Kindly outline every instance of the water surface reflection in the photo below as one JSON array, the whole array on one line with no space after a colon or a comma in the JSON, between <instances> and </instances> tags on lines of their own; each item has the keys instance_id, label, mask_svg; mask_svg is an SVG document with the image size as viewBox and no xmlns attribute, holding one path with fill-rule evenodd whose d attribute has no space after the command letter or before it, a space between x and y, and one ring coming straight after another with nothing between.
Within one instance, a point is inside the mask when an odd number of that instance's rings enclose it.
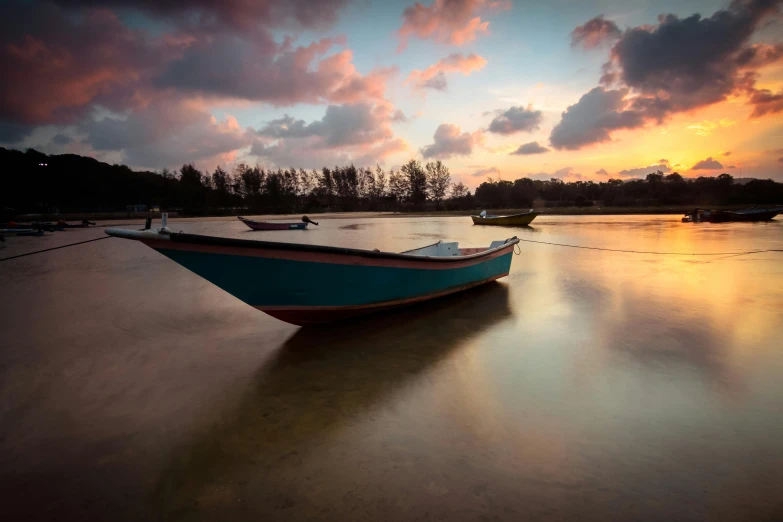
<instances>
[{"instance_id":1,"label":"water surface reflection","mask_svg":"<svg viewBox=\"0 0 783 522\"><path fill-rule=\"evenodd\" d=\"M139 243L111 239L5 263L0 274L0 502L14 519L333 520L783 520L778 493L783 490L783 351L783 265L779 254L708 257L631 254L522 243L508 277L494 285L408 309L327 328L299 329L257 312ZM252 232L234 221L174 222L175 231L403 252L444 238L474 248L514 235L537 241L627 250L705 253L782 248L783 223L682 225L678 216L543 216L523 230L473 226L468 218L323 219L306 231ZM37 238L34 245L10 237L4 256L94 237L101 231L84 230Z\"/></svg>"},{"instance_id":2,"label":"water surface reflection","mask_svg":"<svg viewBox=\"0 0 783 522\"><path fill-rule=\"evenodd\" d=\"M186 512L209 518L243 506L235 502L235 497L246 497L246 504L272 516L277 509L294 508L297 517L319 515L312 507L311 491L335 487L335 479L345 487L353 481L350 460L339 458L326 470L308 472L307 488L296 487L287 492L280 484L300 482L304 458L322 459L325 452L351 453L351 446L337 449L334 443L360 424L363 430L383 433L398 422L381 413L384 403L393 402L395 396L415 395L415 389L432 378L433 368L466 346L484 330L501 325L514 315L509 305L509 288L501 283L494 283L464 293L435 300L425 307L417 305L393 314L374 316L346 324L301 329L288 339L258 371L255 381L233 406L214 414L219 420L178 451L160 479L158 499L165 513ZM251 480L269 483L268 493L260 498L246 490L246 486ZM389 472L384 466L378 466L378 472ZM343 509L336 500L334 509Z\"/></svg>"}]
</instances>

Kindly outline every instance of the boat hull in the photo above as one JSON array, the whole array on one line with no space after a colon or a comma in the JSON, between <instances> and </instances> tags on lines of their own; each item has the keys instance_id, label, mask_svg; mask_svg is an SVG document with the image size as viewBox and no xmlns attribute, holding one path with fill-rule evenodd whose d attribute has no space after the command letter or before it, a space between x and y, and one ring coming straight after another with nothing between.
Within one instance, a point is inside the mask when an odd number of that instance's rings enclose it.
<instances>
[{"instance_id":1,"label":"boat hull","mask_svg":"<svg viewBox=\"0 0 783 522\"><path fill-rule=\"evenodd\" d=\"M534 212L507 216L491 216L487 217L475 216L471 216L474 224L479 225L504 226L524 226L528 225L537 217L538 213Z\"/></svg>"},{"instance_id":2,"label":"boat hull","mask_svg":"<svg viewBox=\"0 0 783 522\"><path fill-rule=\"evenodd\" d=\"M711 214L708 219L711 222L742 222L765 221L772 220L781 210L776 208L775 210L761 211L738 212L732 211L716 211Z\"/></svg>"},{"instance_id":3,"label":"boat hull","mask_svg":"<svg viewBox=\"0 0 783 522\"><path fill-rule=\"evenodd\" d=\"M235 247L230 244L201 244L175 241L143 240L147 245L251 306L286 322L301 325L330 322L416 303L468 289L508 275L516 240L483 255L449 259L446 263L415 256L374 256L340 253L340 249L331 249L327 252L270 248L260 249Z\"/></svg>"},{"instance_id":4,"label":"boat hull","mask_svg":"<svg viewBox=\"0 0 783 522\"><path fill-rule=\"evenodd\" d=\"M287 222L262 222L244 219L240 219L240 221L253 230L258 231L287 230L305 230L308 223L300 222L291 223Z\"/></svg>"},{"instance_id":5,"label":"boat hull","mask_svg":"<svg viewBox=\"0 0 783 522\"><path fill-rule=\"evenodd\" d=\"M301 326L321 324L343 321L367 315L401 308L418 304L428 300L435 299L490 283L509 274L503 273L485 280L449 289L445 291L409 299L363 306L311 307L255 307L258 309L282 321Z\"/></svg>"}]
</instances>

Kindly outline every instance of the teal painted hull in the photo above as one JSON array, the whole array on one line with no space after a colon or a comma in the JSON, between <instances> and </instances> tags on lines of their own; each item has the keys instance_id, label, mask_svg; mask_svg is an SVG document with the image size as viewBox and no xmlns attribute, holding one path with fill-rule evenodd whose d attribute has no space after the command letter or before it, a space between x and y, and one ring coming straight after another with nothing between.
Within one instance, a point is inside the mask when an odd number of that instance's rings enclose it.
<instances>
[{"instance_id":1,"label":"teal painted hull","mask_svg":"<svg viewBox=\"0 0 783 522\"><path fill-rule=\"evenodd\" d=\"M127 239L138 240L246 303L281 320L298 325L329 322L424 301L487 283L508 275L515 247L519 241L516 237L495 241L487 248L459 248L457 244L440 242L400 253L384 252L337 247L215 237L171 232L165 228L141 231L106 229L107 234Z\"/></svg>"},{"instance_id":2,"label":"teal painted hull","mask_svg":"<svg viewBox=\"0 0 783 522\"><path fill-rule=\"evenodd\" d=\"M409 300L429 295L447 293L451 290L502 277L509 272L513 252L471 266L438 270L323 263L177 250L156 249L161 253L246 303L257 308L276 307L354 307Z\"/></svg>"}]
</instances>

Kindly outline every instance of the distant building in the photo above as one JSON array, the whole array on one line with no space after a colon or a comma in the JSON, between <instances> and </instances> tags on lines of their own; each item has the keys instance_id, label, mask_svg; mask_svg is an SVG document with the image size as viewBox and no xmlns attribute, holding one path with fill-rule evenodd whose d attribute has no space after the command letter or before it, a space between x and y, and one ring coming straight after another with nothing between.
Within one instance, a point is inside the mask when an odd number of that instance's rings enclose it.
<instances>
[{"instance_id":1,"label":"distant building","mask_svg":"<svg viewBox=\"0 0 783 522\"><path fill-rule=\"evenodd\" d=\"M127 205L126 208L127 212L134 213L148 212L147 211L147 205Z\"/></svg>"}]
</instances>

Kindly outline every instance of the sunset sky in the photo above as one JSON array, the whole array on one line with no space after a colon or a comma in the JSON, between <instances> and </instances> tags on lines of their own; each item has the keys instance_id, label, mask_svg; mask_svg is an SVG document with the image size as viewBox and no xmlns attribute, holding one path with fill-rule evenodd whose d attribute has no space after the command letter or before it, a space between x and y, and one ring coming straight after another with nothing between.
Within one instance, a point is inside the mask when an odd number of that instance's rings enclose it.
<instances>
[{"instance_id":1,"label":"sunset sky","mask_svg":"<svg viewBox=\"0 0 783 522\"><path fill-rule=\"evenodd\" d=\"M642 177L652 171L677 172L690 177L728 172L737 177L783 178L783 0L645 2L635 0L515 2L504 0L427 0L422 4L409 1L347 0L228 0L216 3L206 0L58 0L2 2L1 19L0 145L16 148L32 147L47 153L77 153L145 169L177 168L188 161L205 170L245 162L269 166L315 168L347 163L396 169L409 159L445 161L455 178L473 188L486 179L561 178L567 181Z\"/></svg>"}]
</instances>

